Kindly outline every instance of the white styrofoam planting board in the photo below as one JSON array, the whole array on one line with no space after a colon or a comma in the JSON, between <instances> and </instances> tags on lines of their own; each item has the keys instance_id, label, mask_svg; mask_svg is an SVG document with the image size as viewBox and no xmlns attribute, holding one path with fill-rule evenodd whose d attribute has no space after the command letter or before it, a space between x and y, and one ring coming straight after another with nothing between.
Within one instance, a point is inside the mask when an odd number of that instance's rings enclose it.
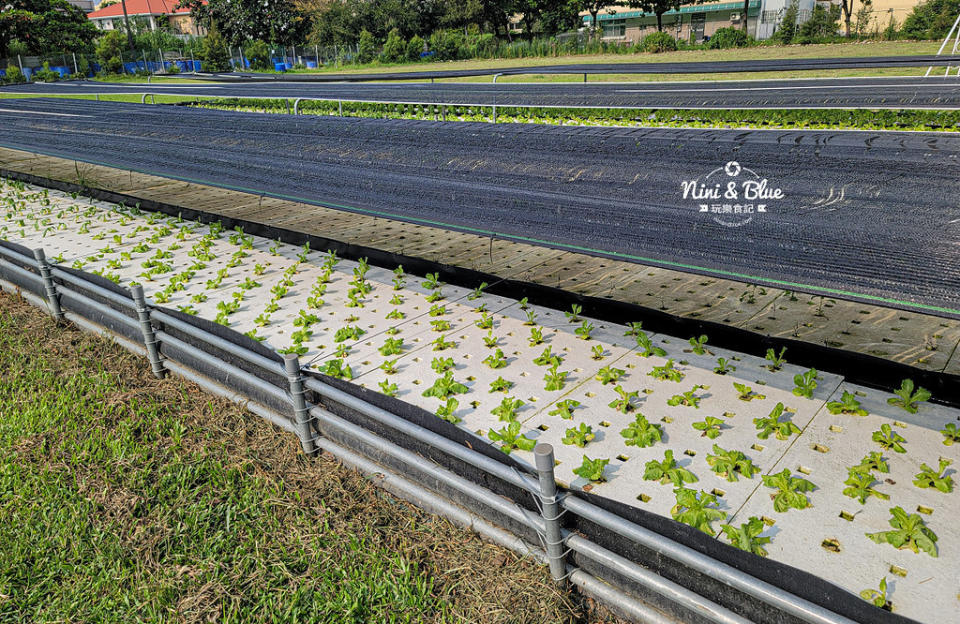
<instances>
[{"instance_id":1,"label":"white styrofoam planting board","mask_svg":"<svg viewBox=\"0 0 960 624\"><path fill-rule=\"evenodd\" d=\"M935 468L940 456L957 459L960 446L944 447L940 431L947 422L960 423L960 410L925 404L915 416L885 403L890 394L854 387L869 417L832 416L824 405L848 386L839 376L820 372L812 400L793 395L794 377L805 370L787 362L781 371L771 371L765 359L707 345L707 354L694 354L686 337L650 335L668 356L643 358L623 326L584 317L594 327L589 341L574 335L581 322L570 322L562 311L529 305L543 334L544 344L530 346L526 312L517 301L443 284L445 315L432 317L423 278L406 275L404 288L395 291L390 268L371 267L366 277L373 287L361 307L345 307L356 262L341 259L334 267L320 309L308 309L306 302L328 256L314 250L300 263L301 248L255 237L240 265L229 269L220 287L206 287L240 247L232 231L225 231L210 246L215 256L163 305L173 308L190 305L197 314L213 320L219 301L229 301L248 277L261 284L245 292L241 307L229 317L230 327L243 333L254 329L271 349L290 347L294 320L302 309L318 316L301 363L317 366L336 356L335 330L348 324L360 326L367 333L345 343L355 383L375 389L385 380L398 385L398 397L433 412L444 402L421 395L439 375L430 368L434 357L454 359L453 377L469 389L458 396L460 425L489 441L489 431L504 426L491 411L507 396L525 401L516 416L528 438L552 442L558 458L558 481L666 516L674 505L674 485L643 480L646 461L662 460L667 449L699 479L686 487L717 493L720 507L736 525L756 515L776 521L764 534L774 538L767 547L770 557L818 574L854 593L875 586L884 575L893 586L891 599L899 612L924 622L947 623L958 609L960 538L954 518L960 517L960 494L918 489L911 483L922 461ZM31 247L44 247L50 259L61 253L64 266L84 259L84 270L107 270L125 284L140 280L151 299L178 274L197 262L187 253L211 228L156 215L134 214L106 203L2 186L0 228L10 240ZM819 486L809 495L813 508L776 513L760 475L731 482L711 471L706 460L714 445L743 452L766 474L788 468ZM870 438L883 422L893 424L907 440L907 455L888 454L893 484L875 485L892 500L869 499L865 506L842 495L847 468L878 447ZM912 514L921 506L934 511L923 517L940 538L938 559L871 542L862 533L886 530L890 507L898 504ZM752 419L767 416L779 401L791 409L787 417L803 431L784 440L759 439ZM664 429L663 441L643 449L626 446L620 432L640 413ZM562 391L545 391L545 367L532 363L547 347L564 358L558 370L570 372ZM492 332L509 364L493 370L482 362L496 350L483 344L488 331L476 326L482 305L495 323ZM585 456L610 459L605 482L589 484L572 472ZM287 269L296 266L292 285L265 327L255 326ZM173 270L144 282L142 264L160 249L170 251ZM625 415L609 407L617 384L639 393L635 411ZM561 443L566 428L589 424L597 437L582 449ZM717 440L708 439L690 425L709 416L724 418L726 424ZM660 381L647 374L670 358L686 377L680 382ZM668 399L702 384L700 408L667 405ZM434 318L450 321L445 337L457 347L433 352ZM580 401L571 421L548 414L562 398ZM625 370L618 382L604 385L595 376L605 365ZM384 356L378 350L389 336L405 340L401 354ZM766 398L743 402L732 383L741 382ZM491 381L501 376L515 385L506 393L489 391ZM164 228L171 229L142 253L131 250ZM723 376L712 372L721 356L737 369ZM385 359L397 359L398 372L388 376L379 368ZM841 553L828 552L819 545L827 538L840 540ZM532 464L532 453L514 450L515 458ZM402 321L385 318L395 308L406 313ZM905 578L889 572L891 564L907 570ZM602 346L602 358L594 360L593 346ZM854 514L852 522L841 518L840 511ZM206 302L192 302L197 294L207 295ZM108 268L109 261L120 261L120 268ZM263 274L255 275L256 264L264 265ZM403 303L390 303L396 293Z\"/></svg>"}]
</instances>

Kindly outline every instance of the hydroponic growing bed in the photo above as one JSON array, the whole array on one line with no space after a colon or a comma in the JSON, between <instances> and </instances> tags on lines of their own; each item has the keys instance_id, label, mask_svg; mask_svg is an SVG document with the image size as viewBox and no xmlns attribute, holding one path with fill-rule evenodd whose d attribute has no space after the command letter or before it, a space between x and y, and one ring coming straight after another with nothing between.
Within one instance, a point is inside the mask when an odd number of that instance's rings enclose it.
<instances>
[{"instance_id":1,"label":"hydroponic growing bed","mask_svg":"<svg viewBox=\"0 0 960 624\"><path fill-rule=\"evenodd\" d=\"M140 282L154 303L209 318L247 334L280 351L297 352L309 367L419 405L531 464L533 443L547 440L556 447L558 477L563 483L685 522L738 547L802 568L904 615L930 623L955 622L959 607L960 502L953 483L960 439L960 410L929 402L927 393L906 380L897 395L852 385L839 376L793 366L784 352L761 358L712 347L707 336L681 337L647 334L639 324L619 326L583 317L577 309L560 311L441 283L435 275L407 276L401 267L383 268L232 231L16 184L2 183L0 236L28 247L44 248L50 261L102 275L124 285Z\"/></svg>"}]
</instances>

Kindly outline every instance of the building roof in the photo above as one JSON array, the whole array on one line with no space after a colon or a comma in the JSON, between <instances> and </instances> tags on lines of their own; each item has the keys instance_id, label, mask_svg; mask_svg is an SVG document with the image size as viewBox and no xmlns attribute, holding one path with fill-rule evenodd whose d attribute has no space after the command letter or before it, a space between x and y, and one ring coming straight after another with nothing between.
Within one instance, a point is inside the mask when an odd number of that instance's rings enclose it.
<instances>
[{"instance_id":1,"label":"building roof","mask_svg":"<svg viewBox=\"0 0 960 624\"><path fill-rule=\"evenodd\" d=\"M186 14L191 11L187 8L177 8L178 0L126 0L126 7L128 16ZM93 19L118 17L123 15L122 3L118 3L99 9L88 14L88 18Z\"/></svg>"}]
</instances>

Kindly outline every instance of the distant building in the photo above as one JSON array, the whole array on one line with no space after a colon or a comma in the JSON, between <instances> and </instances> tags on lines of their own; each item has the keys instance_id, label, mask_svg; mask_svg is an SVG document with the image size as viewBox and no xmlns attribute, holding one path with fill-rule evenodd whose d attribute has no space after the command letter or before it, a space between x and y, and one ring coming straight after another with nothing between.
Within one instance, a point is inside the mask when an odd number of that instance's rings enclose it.
<instances>
[{"instance_id":1,"label":"distant building","mask_svg":"<svg viewBox=\"0 0 960 624\"><path fill-rule=\"evenodd\" d=\"M165 29L181 35L200 35L205 34L205 29L197 25L191 15L189 9L183 8L177 9L178 0L126 0L126 8L129 19L140 27L152 30ZM88 17L101 30L123 29L124 16L122 3L118 2L88 13Z\"/></svg>"},{"instance_id":2,"label":"distant building","mask_svg":"<svg viewBox=\"0 0 960 624\"><path fill-rule=\"evenodd\" d=\"M93 0L68 0L68 3L74 6L79 8L86 13L93 12L95 4Z\"/></svg>"}]
</instances>

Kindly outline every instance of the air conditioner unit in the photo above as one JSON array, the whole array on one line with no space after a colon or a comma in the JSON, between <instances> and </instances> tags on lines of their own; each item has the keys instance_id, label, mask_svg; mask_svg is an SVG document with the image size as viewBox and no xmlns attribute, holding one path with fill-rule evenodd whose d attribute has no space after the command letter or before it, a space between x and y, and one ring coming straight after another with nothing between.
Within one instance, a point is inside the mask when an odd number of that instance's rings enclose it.
<instances>
[{"instance_id":1,"label":"air conditioner unit","mask_svg":"<svg viewBox=\"0 0 960 624\"><path fill-rule=\"evenodd\" d=\"M732 13L730 17L730 21L733 22L739 22L741 19L741 14L739 13Z\"/></svg>"}]
</instances>

